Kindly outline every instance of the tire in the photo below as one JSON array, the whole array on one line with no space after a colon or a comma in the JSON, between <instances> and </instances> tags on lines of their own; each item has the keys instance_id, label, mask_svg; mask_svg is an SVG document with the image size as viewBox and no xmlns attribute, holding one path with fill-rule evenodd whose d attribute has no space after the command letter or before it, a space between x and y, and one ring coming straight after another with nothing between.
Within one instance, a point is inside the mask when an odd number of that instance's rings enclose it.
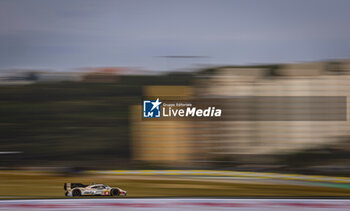
<instances>
[{"instance_id":1,"label":"tire","mask_svg":"<svg viewBox=\"0 0 350 211\"><path fill-rule=\"evenodd\" d=\"M118 189L112 189L110 193L111 193L111 196L119 196L120 192Z\"/></svg>"},{"instance_id":2,"label":"tire","mask_svg":"<svg viewBox=\"0 0 350 211\"><path fill-rule=\"evenodd\" d=\"M68 192L66 190L65 195L66 196L68 196Z\"/></svg>"},{"instance_id":3,"label":"tire","mask_svg":"<svg viewBox=\"0 0 350 211\"><path fill-rule=\"evenodd\" d=\"M81 196L81 191L77 189L76 189L72 191L72 195L73 197L77 196Z\"/></svg>"}]
</instances>

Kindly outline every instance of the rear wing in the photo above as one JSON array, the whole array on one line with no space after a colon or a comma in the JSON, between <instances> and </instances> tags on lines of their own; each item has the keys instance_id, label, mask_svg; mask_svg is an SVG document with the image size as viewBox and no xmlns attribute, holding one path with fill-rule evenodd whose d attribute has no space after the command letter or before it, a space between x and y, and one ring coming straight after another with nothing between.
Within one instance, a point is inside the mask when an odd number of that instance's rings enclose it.
<instances>
[{"instance_id":1,"label":"rear wing","mask_svg":"<svg viewBox=\"0 0 350 211\"><path fill-rule=\"evenodd\" d=\"M64 183L64 190L67 190L65 191L73 189L77 187L87 187L87 185L84 185L80 183Z\"/></svg>"}]
</instances>

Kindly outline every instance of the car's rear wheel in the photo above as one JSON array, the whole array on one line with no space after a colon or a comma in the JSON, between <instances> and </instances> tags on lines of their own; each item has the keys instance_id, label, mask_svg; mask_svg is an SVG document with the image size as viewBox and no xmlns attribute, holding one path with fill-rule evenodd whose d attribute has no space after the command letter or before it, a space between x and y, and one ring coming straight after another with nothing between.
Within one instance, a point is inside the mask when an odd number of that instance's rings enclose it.
<instances>
[{"instance_id":1,"label":"car's rear wheel","mask_svg":"<svg viewBox=\"0 0 350 211\"><path fill-rule=\"evenodd\" d=\"M118 189L112 189L111 192L111 196L119 196L120 192Z\"/></svg>"},{"instance_id":2,"label":"car's rear wheel","mask_svg":"<svg viewBox=\"0 0 350 211\"><path fill-rule=\"evenodd\" d=\"M72 192L72 196L81 196L81 191L79 190L73 190Z\"/></svg>"}]
</instances>

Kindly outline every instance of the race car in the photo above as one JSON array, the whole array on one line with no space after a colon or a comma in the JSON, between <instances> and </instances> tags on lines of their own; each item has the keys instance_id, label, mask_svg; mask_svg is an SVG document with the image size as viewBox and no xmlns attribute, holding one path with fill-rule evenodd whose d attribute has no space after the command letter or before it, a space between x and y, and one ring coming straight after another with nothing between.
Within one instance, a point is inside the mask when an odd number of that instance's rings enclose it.
<instances>
[{"instance_id":1,"label":"race car","mask_svg":"<svg viewBox=\"0 0 350 211\"><path fill-rule=\"evenodd\" d=\"M74 196L72 197L81 196L117 196L121 195L126 196L128 192L119 188L112 188L107 185L102 184L98 184L84 185L80 183L64 183L65 196Z\"/></svg>"}]
</instances>

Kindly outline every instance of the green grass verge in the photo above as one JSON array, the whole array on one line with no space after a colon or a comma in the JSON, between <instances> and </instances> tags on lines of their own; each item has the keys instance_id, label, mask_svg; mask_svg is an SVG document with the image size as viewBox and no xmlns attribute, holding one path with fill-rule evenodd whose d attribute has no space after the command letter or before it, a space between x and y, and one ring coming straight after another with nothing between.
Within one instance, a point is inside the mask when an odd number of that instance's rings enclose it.
<instances>
[{"instance_id":1,"label":"green grass verge","mask_svg":"<svg viewBox=\"0 0 350 211\"><path fill-rule=\"evenodd\" d=\"M63 182L76 182L89 184L93 182L98 183L103 183L115 187L119 187L128 191L128 197L350 197L350 190L336 187L325 187L307 186L287 184L271 184L252 182L243 182L232 180L215 180L173 177L137 176L113 176L85 175L69 177L45 174L38 174L23 172L0 171L0 199L17 198L64 198Z\"/></svg>"}]
</instances>

